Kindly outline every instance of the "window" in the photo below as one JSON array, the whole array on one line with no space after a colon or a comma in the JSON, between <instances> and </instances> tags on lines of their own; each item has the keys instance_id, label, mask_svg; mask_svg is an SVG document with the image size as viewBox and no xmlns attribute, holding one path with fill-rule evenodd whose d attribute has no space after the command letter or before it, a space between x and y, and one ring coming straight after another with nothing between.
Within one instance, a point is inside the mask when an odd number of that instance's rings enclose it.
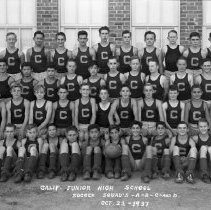
<instances>
[{"instance_id":1,"label":"window","mask_svg":"<svg viewBox=\"0 0 211 210\"><path fill-rule=\"evenodd\" d=\"M161 47L167 44L167 35L169 30L174 29L179 33L179 25L180 1L178 0L131 0L131 4L132 32L132 41L134 46L141 47L145 46L144 39L144 34L148 29L156 33L157 39L155 44L157 47Z\"/></svg>"},{"instance_id":2,"label":"window","mask_svg":"<svg viewBox=\"0 0 211 210\"><path fill-rule=\"evenodd\" d=\"M76 47L77 45L77 32L80 30L85 30L88 32L89 46L91 46L96 43L99 42L99 33L98 31L100 27L108 24L108 0L60 0L60 25L61 31L62 31L66 34L67 38L66 46L68 49L72 49Z\"/></svg>"},{"instance_id":3,"label":"window","mask_svg":"<svg viewBox=\"0 0 211 210\"><path fill-rule=\"evenodd\" d=\"M17 34L17 47L24 51L25 52L28 48L32 46L33 42L32 38L33 36L33 32L35 31L36 27L36 0L0 0L1 9L0 16L0 50L4 49L6 46L6 33L9 32L13 32Z\"/></svg>"}]
</instances>

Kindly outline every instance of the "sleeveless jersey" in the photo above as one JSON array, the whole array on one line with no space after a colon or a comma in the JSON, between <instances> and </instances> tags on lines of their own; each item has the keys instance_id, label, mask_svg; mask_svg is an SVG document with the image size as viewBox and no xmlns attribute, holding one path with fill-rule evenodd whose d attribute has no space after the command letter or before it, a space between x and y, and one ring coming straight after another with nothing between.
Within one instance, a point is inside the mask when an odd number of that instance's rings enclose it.
<instances>
[{"instance_id":1,"label":"sleeveless jersey","mask_svg":"<svg viewBox=\"0 0 211 210\"><path fill-rule=\"evenodd\" d=\"M178 71L178 69L176 64L178 59L181 55L181 53L179 49L179 45L176 45L178 46L174 49L170 48L171 47L167 45L167 51L165 55L165 69L169 71L174 72Z\"/></svg>"},{"instance_id":2,"label":"sleeveless jersey","mask_svg":"<svg viewBox=\"0 0 211 210\"><path fill-rule=\"evenodd\" d=\"M161 76L160 74L156 80L152 80L150 76L149 77L148 83L152 84L153 88L155 92L153 94L153 98L163 101L164 93L164 89L161 85L160 82L162 74Z\"/></svg>"},{"instance_id":3,"label":"sleeveless jersey","mask_svg":"<svg viewBox=\"0 0 211 210\"><path fill-rule=\"evenodd\" d=\"M7 73L10 74L15 74L20 73L20 70L21 60L18 54L19 49L17 48L15 52L11 53L7 50L7 49L6 47L6 52L4 58L6 61L8 66Z\"/></svg>"},{"instance_id":4,"label":"sleeveless jersey","mask_svg":"<svg viewBox=\"0 0 211 210\"><path fill-rule=\"evenodd\" d=\"M57 128L66 128L72 125L72 111L70 109L70 101L68 102L66 106L62 107L59 102L58 100L57 103L57 107L55 111L54 123Z\"/></svg>"},{"instance_id":5,"label":"sleeveless jersey","mask_svg":"<svg viewBox=\"0 0 211 210\"><path fill-rule=\"evenodd\" d=\"M159 120L159 113L158 109L156 105L156 101L155 99L151 106L148 106L145 101L144 99L143 101L143 105L144 105L141 112L142 120L142 121L153 122L158 122Z\"/></svg>"},{"instance_id":6,"label":"sleeveless jersey","mask_svg":"<svg viewBox=\"0 0 211 210\"><path fill-rule=\"evenodd\" d=\"M6 98L11 98L12 96L10 92L10 87L8 83L8 82L10 78L10 76L8 76L6 80L2 81L0 81L0 97L1 99Z\"/></svg>"},{"instance_id":7,"label":"sleeveless jersey","mask_svg":"<svg viewBox=\"0 0 211 210\"><path fill-rule=\"evenodd\" d=\"M166 116L168 124L172 127L170 128L176 129L181 120L181 110L182 112L181 108L180 103L179 101L176 107L172 107L169 102L168 100L167 102L168 106L166 110Z\"/></svg>"},{"instance_id":8,"label":"sleeveless jersey","mask_svg":"<svg viewBox=\"0 0 211 210\"><path fill-rule=\"evenodd\" d=\"M32 53L30 59L31 64L33 69L33 72L37 73L41 73L46 71L47 65L47 58L45 54L45 50L44 46L40 52L35 52L34 48L32 46Z\"/></svg>"},{"instance_id":9,"label":"sleeveless jersey","mask_svg":"<svg viewBox=\"0 0 211 210\"><path fill-rule=\"evenodd\" d=\"M106 86L108 90L109 96L111 98L116 98L120 97L120 92L122 85L122 83L120 79L120 73L117 73L117 75L113 77L108 73L107 75Z\"/></svg>"},{"instance_id":10,"label":"sleeveless jersey","mask_svg":"<svg viewBox=\"0 0 211 210\"><path fill-rule=\"evenodd\" d=\"M24 82L22 78L20 81L21 86L22 84L22 94L21 94L23 98L24 98L30 101L36 100L36 98L34 94L34 87L33 82L34 84L34 80L33 78L28 82Z\"/></svg>"},{"instance_id":11,"label":"sleeveless jersey","mask_svg":"<svg viewBox=\"0 0 211 210\"><path fill-rule=\"evenodd\" d=\"M196 70L197 70L201 69L202 61L203 59L201 53L201 49L198 51L200 52L194 53L189 49L191 48L187 49L189 50L189 53L187 57L187 69Z\"/></svg>"},{"instance_id":12,"label":"sleeveless jersey","mask_svg":"<svg viewBox=\"0 0 211 210\"><path fill-rule=\"evenodd\" d=\"M134 54L133 53L133 46L131 46L131 48L129 52L124 52L120 46L119 65L120 63L119 68L119 72L123 73L123 74L131 71L130 63L131 59L131 58Z\"/></svg>"},{"instance_id":13,"label":"sleeveless jersey","mask_svg":"<svg viewBox=\"0 0 211 210\"><path fill-rule=\"evenodd\" d=\"M76 58L75 58L77 65L76 74L78 75L80 75L84 78L82 79L87 79L90 75L89 71L88 70L89 67L92 63L92 58L89 51L89 47L86 48L88 49L84 52L81 51L79 47L78 50L78 52Z\"/></svg>"},{"instance_id":14,"label":"sleeveless jersey","mask_svg":"<svg viewBox=\"0 0 211 210\"><path fill-rule=\"evenodd\" d=\"M131 127L132 122L134 121L134 117L131 101L131 99L129 99L128 105L125 107L122 106L121 98L120 100L119 98L119 103L117 107L117 113L120 119L120 127L123 128L127 128Z\"/></svg>"},{"instance_id":15,"label":"sleeveless jersey","mask_svg":"<svg viewBox=\"0 0 211 210\"><path fill-rule=\"evenodd\" d=\"M99 93L99 91L101 87L100 82L101 84L101 79L100 77L97 81L93 82L89 81L91 80L89 78L87 83L89 84L90 88L90 97L95 98L95 99L97 103L100 102Z\"/></svg>"},{"instance_id":16,"label":"sleeveless jersey","mask_svg":"<svg viewBox=\"0 0 211 210\"><path fill-rule=\"evenodd\" d=\"M141 71L138 75L134 76L130 74L132 73L129 72L129 75L127 80L126 83L130 88L131 93L130 97L133 98L141 98L143 95L143 88L144 84L141 78Z\"/></svg>"},{"instance_id":17,"label":"sleeveless jersey","mask_svg":"<svg viewBox=\"0 0 211 210\"><path fill-rule=\"evenodd\" d=\"M96 118L96 125L97 123L100 127L107 128L108 128L110 124L109 125L108 117L111 107L111 102L108 108L109 109L103 110L100 105L101 104L97 104L98 109L97 107Z\"/></svg>"},{"instance_id":18,"label":"sleeveless jersey","mask_svg":"<svg viewBox=\"0 0 211 210\"><path fill-rule=\"evenodd\" d=\"M58 101L59 99L59 97L57 93L58 92L58 88L57 83L58 83L58 79L56 79L54 83L50 84L49 85L46 81L46 79L44 79L45 95L45 99L50 101L53 102Z\"/></svg>"},{"instance_id":19,"label":"sleeveless jersey","mask_svg":"<svg viewBox=\"0 0 211 210\"><path fill-rule=\"evenodd\" d=\"M46 105L47 101L45 101L44 105L42 107L38 108L35 100L33 110L33 123L37 125L38 126L39 126L45 121L47 114Z\"/></svg>"},{"instance_id":20,"label":"sleeveless jersey","mask_svg":"<svg viewBox=\"0 0 211 210\"><path fill-rule=\"evenodd\" d=\"M96 53L96 58L97 64L99 68L99 73L104 74L108 73L109 71L109 67L107 65L108 60L111 56L112 58L112 52L110 47L110 43L105 47L103 47L99 42L98 45L98 49Z\"/></svg>"},{"instance_id":21,"label":"sleeveless jersey","mask_svg":"<svg viewBox=\"0 0 211 210\"><path fill-rule=\"evenodd\" d=\"M55 51L53 59L54 66L57 71L57 73L66 73L67 71L66 66L68 59L69 59L67 53L68 52L67 48L65 52L60 54L61 53L57 53L59 52L55 49Z\"/></svg>"},{"instance_id":22,"label":"sleeveless jersey","mask_svg":"<svg viewBox=\"0 0 211 210\"><path fill-rule=\"evenodd\" d=\"M197 145L198 152L200 150L201 146L206 146L210 147L211 145L211 136L209 135L208 139L205 141L201 140L200 136L198 134L198 141L196 147Z\"/></svg>"},{"instance_id":23,"label":"sleeveless jersey","mask_svg":"<svg viewBox=\"0 0 211 210\"><path fill-rule=\"evenodd\" d=\"M211 52L209 48L207 48L207 54L206 58L211 60Z\"/></svg>"},{"instance_id":24,"label":"sleeveless jersey","mask_svg":"<svg viewBox=\"0 0 211 210\"><path fill-rule=\"evenodd\" d=\"M88 103L84 104L82 104L81 99L79 99L78 114L78 123L83 124L90 124L90 121L92 117L92 109L91 102L89 99Z\"/></svg>"},{"instance_id":25,"label":"sleeveless jersey","mask_svg":"<svg viewBox=\"0 0 211 210\"><path fill-rule=\"evenodd\" d=\"M188 138L186 142L187 143L182 144L179 142L178 137L177 135L176 138L175 146L178 146L179 148L179 155L182 156L183 156L187 157L190 149L191 147L189 144L189 136Z\"/></svg>"},{"instance_id":26,"label":"sleeveless jersey","mask_svg":"<svg viewBox=\"0 0 211 210\"><path fill-rule=\"evenodd\" d=\"M143 141L142 137L141 135L139 140L133 140L132 135L129 140L129 144L128 145L131 153L134 159L135 160L142 159L143 155L144 155L146 146Z\"/></svg>"},{"instance_id":27,"label":"sleeveless jersey","mask_svg":"<svg viewBox=\"0 0 211 210\"><path fill-rule=\"evenodd\" d=\"M38 152L39 150L39 144L36 137L35 141L32 141L27 138L25 145L26 151L26 156L29 157L30 157L30 148L33 146L35 146Z\"/></svg>"},{"instance_id":28,"label":"sleeveless jersey","mask_svg":"<svg viewBox=\"0 0 211 210\"><path fill-rule=\"evenodd\" d=\"M24 121L25 116L25 112L24 99L22 99L22 101L19 105L15 105L12 99L11 102L11 123L14 124L22 124Z\"/></svg>"},{"instance_id":29,"label":"sleeveless jersey","mask_svg":"<svg viewBox=\"0 0 211 210\"><path fill-rule=\"evenodd\" d=\"M16 139L12 146L12 147L14 151L17 155L18 157L18 149L17 144L18 140ZM6 149L7 148L6 139L5 139L3 143L3 145Z\"/></svg>"},{"instance_id":30,"label":"sleeveless jersey","mask_svg":"<svg viewBox=\"0 0 211 210\"><path fill-rule=\"evenodd\" d=\"M150 73L148 63L149 60L156 60L159 64L158 58L156 54L156 49L155 47L153 51L149 53L150 52L147 52L146 48L144 48L144 52L142 57L141 60L142 68L142 72L146 74L146 75L150 75Z\"/></svg>"},{"instance_id":31,"label":"sleeveless jersey","mask_svg":"<svg viewBox=\"0 0 211 210\"><path fill-rule=\"evenodd\" d=\"M211 100L211 79L209 80L205 79L202 75L200 75L201 79L201 83L200 86L203 92L201 98L206 101L207 101Z\"/></svg>"},{"instance_id":32,"label":"sleeveless jersey","mask_svg":"<svg viewBox=\"0 0 211 210\"><path fill-rule=\"evenodd\" d=\"M77 75L74 75L76 76L72 79L68 79L68 78L69 77L65 76L64 84L67 88L68 92L68 97L67 95L68 100L73 101L74 101L80 98L80 94L79 89L80 91L80 86L77 80Z\"/></svg>"},{"instance_id":33,"label":"sleeveless jersey","mask_svg":"<svg viewBox=\"0 0 211 210\"><path fill-rule=\"evenodd\" d=\"M195 108L192 103L192 101L190 101L190 107L189 114L189 118L188 122L192 124L198 124L198 121L202 118L206 118L204 107L204 103L202 100L201 106L199 108Z\"/></svg>"},{"instance_id":34,"label":"sleeveless jersey","mask_svg":"<svg viewBox=\"0 0 211 210\"><path fill-rule=\"evenodd\" d=\"M167 137L165 135L164 137L160 139L156 139L156 135L152 140L151 145L153 146L151 147L156 147L157 151L157 157L160 158L162 157L164 150L165 149L166 149L169 147L167 146L165 141Z\"/></svg>"},{"instance_id":35,"label":"sleeveless jersey","mask_svg":"<svg viewBox=\"0 0 211 210\"><path fill-rule=\"evenodd\" d=\"M186 74L184 78L180 79L180 77L179 79L176 73L175 76L175 80L173 84L177 86L179 93L179 94L177 98L179 100L187 100L191 98L191 87L188 81L188 74Z\"/></svg>"}]
</instances>

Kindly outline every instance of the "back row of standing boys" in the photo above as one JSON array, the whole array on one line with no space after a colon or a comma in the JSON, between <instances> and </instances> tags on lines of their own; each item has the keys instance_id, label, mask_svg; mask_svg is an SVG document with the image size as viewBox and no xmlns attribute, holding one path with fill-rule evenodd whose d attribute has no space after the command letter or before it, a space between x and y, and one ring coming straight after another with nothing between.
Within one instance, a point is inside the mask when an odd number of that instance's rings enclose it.
<instances>
[{"instance_id":1,"label":"back row of standing boys","mask_svg":"<svg viewBox=\"0 0 211 210\"><path fill-rule=\"evenodd\" d=\"M145 34L146 47L140 50L130 44L131 35L130 31L122 31L123 43L120 48L116 48L114 44L109 43L109 27L100 27L99 32L101 42L93 46L93 48L87 46L88 36L86 31L78 31L79 47L71 52L64 46L66 39L65 33L60 32L56 34L57 49L50 51L44 48L44 34L39 31L34 33L35 46L27 50L25 63L25 56L15 45L17 38L13 32L6 34L7 48L0 53L0 96L1 126L0 130L2 138L0 145L0 166L2 165L1 177L0 181L7 181L11 174L15 174L15 182L25 181L29 183L36 168L38 178L43 178L46 171L46 163L49 168L49 178L53 178L60 171L62 181L68 180L72 181L76 179L76 174L83 158L83 179L99 179L102 169L108 178L120 178L125 181L131 176L131 169L143 169L142 177L144 182L149 182L152 177L157 177L159 167L162 171L163 178L170 178L170 154L173 154L173 161L176 171L176 182L181 183L186 178L189 183L194 183L193 173L197 157L197 150L200 154L200 163L201 177L204 182L211 183L207 165L207 154L211 152L211 140L208 131L211 125L210 113L211 97L211 53L209 48L203 51L200 47L200 36L196 31L190 34L191 46L187 49L177 44L177 31L171 30L168 34L169 44L161 50L155 47L156 36L154 32L148 31ZM122 145L122 156L112 159L102 155L105 146L111 143ZM48 160L46 154L50 154ZM184 166L187 170L184 174ZM59 168L56 163L60 162ZM57 161L58 153L60 157Z\"/></svg>"}]
</instances>

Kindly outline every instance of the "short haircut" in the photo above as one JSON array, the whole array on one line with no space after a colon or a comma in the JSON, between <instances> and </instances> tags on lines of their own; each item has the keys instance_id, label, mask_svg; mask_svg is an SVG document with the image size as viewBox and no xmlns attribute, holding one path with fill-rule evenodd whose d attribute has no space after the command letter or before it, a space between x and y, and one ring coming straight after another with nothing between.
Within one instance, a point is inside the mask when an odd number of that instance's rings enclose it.
<instances>
[{"instance_id":1,"label":"short haircut","mask_svg":"<svg viewBox=\"0 0 211 210\"><path fill-rule=\"evenodd\" d=\"M50 123L47 125L47 129L49 129L49 127L55 127L56 129L56 125L54 123Z\"/></svg>"},{"instance_id":2,"label":"short haircut","mask_svg":"<svg viewBox=\"0 0 211 210\"><path fill-rule=\"evenodd\" d=\"M14 88L20 88L21 91L23 87L22 86L19 82L13 82L11 85L11 90L10 88L11 92Z\"/></svg>"},{"instance_id":3,"label":"short haircut","mask_svg":"<svg viewBox=\"0 0 211 210\"><path fill-rule=\"evenodd\" d=\"M126 87L127 88L130 90L130 88L128 84L122 84L121 86L121 90Z\"/></svg>"},{"instance_id":4,"label":"short haircut","mask_svg":"<svg viewBox=\"0 0 211 210\"><path fill-rule=\"evenodd\" d=\"M43 89L45 93L45 88L42 84L38 84L34 86L34 92L36 92L40 90L41 89Z\"/></svg>"},{"instance_id":5,"label":"short haircut","mask_svg":"<svg viewBox=\"0 0 211 210\"><path fill-rule=\"evenodd\" d=\"M187 128L188 126L188 125L185 121L181 121L179 122L177 127L180 125L184 125L182 124L186 125Z\"/></svg>"},{"instance_id":6,"label":"short haircut","mask_svg":"<svg viewBox=\"0 0 211 210\"><path fill-rule=\"evenodd\" d=\"M153 59L149 59L148 63L151 62L155 62L156 65L159 66L159 64L157 60Z\"/></svg>"},{"instance_id":7,"label":"short haircut","mask_svg":"<svg viewBox=\"0 0 211 210\"><path fill-rule=\"evenodd\" d=\"M135 125L138 125L141 129L143 124L141 123L143 122L140 122L136 120L135 119L132 123L131 127Z\"/></svg>"},{"instance_id":8,"label":"short haircut","mask_svg":"<svg viewBox=\"0 0 211 210\"><path fill-rule=\"evenodd\" d=\"M99 68L97 62L96 61L92 61L88 68L89 69L95 66L98 68Z\"/></svg>"},{"instance_id":9,"label":"short haircut","mask_svg":"<svg viewBox=\"0 0 211 210\"><path fill-rule=\"evenodd\" d=\"M146 31L144 35L145 40L148 34L149 36L149 34L154 36L155 41L156 39L156 34L152 31Z\"/></svg>"},{"instance_id":10,"label":"short haircut","mask_svg":"<svg viewBox=\"0 0 211 210\"><path fill-rule=\"evenodd\" d=\"M194 89L199 88L202 92L202 89L200 85L198 84L194 84L191 88L191 93Z\"/></svg>"},{"instance_id":11,"label":"short haircut","mask_svg":"<svg viewBox=\"0 0 211 210\"><path fill-rule=\"evenodd\" d=\"M187 60L184 56L180 56L177 60L177 63L181 60L185 61L187 64Z\"/></svg>"},{"instance_id":12,"label":"short haircut","mask_svg":"<svg viewBox=\"0 0 211 210\"><path fill-rule=\"evenodd\" d=\"M61 89L66 89L64 90L68 91L68 89L66 85L63 84L59 86L58 91Z\"/></svg>"},{"instance_id":13,"label":"short haircut","mask_svg":"<svg viewBox=\"0 0 211 210\"><path fill-rule=\"evenodd\" d=\"M107 30L109 34L110 30L108 26L104 26L99 29L99 33L103 32L101 31L103 30Z\"/></svg>"},{"instance_id":14,"label":"short haircut","mask_svg":"<svg viewBox=\"0 0 211 210\"><path fill-rule=\"evenodd\" d=\"M178 89L176 85L170 85L169 87L169 91L177 91L178 93Z\"/></svg>"},{"instance_id":15,"label":"short haircut","mask_svg":"<svg viewBox=\"0 0 211 210\"><path fill-rule=\"evenodd\" d=\"M66 128L66 134L70 131L76 131L74 132L78 133L78 130L76 126L73 125Z\"/></svg>"},{"instance_id":16,"label":"short haircut","mask_svg":"<svg viewBox=\"0 0 211 210\"><path fill-rule=\"evenodd\" d=\"M7 62L6 59L2 58L0 59L0 63L5 63L7 66Z\"/></svg>"},{"instance_id":17,"label":"short haircut","mask_svg":"<svg viewBox=\"0 0 211 210\"><path fill-rule=\"evenodd\" d=\"M177 31L175 30L170 30L168 33L168 37L170 33L175 33L177 36Z\"/></svg>"},{"instance_id":18,"label":"short haircut","mask_svg":"<svg viewBox=\"0 0 211 210\"><path fill-rule=\"evenodd\" d=\"M152 87L153 90L153 85L150 83L146 83L144 86L144 88L149 86Z\"/></svg>"},{"instance_id":19,"label":"short haircut","mask_svg":"<svg viewBox=\"0 0 211 210\"><path fill-rule=\"evenodd\" d=\"M208 121L204 118L200 118L202 119L199 119L198 124L201 123L207 123L207 125L209 125Z\"/></svg>"},{"instance_id":20,"label":"short haircut","mask_svg":"<svg viewBox=\"0 0 211 210\"><path fill-rule=\"evenodd\" d=\"M120 126L118 125L110 125L109 127L109 131L110 133L113 129L114 130L120 131Z\"/></svg>"},{"instance_id":21,"label":"short haircut","mask_svg":"<svg viewBox=\"0 0 211 210\"><path fill-rule=\"evenodd\" d=\"M35 124L29 124L26 126L26 130L30 130L35 128L36 129L37 129L37 125Z\"/></svg>"},{"instance_id":22,"label":"short haircut","mask_svg":"<svg viewBox=\"0 0 211 210\"><path fill-rule=\"evenodd\" d=\"M22 70L24 67L30 67L32 70L32 66L30 62L24 62L21 66Z\"/></svg>"},{"instance_id":23,"label":"short haircut","mask_svg":"<svg viewBox=\"0 0 211 210\"><path fill-rule=\"evenodd\" d=\"M53 62L49 62L46 66L46 70L49 69L55 69L55 66Z\"/></svg>"},{"instance_id":24,"label":"short haircut","mask_svg":"<svg viewBox=\"0 0 211 210\"><path fill-rule=\"evenodd\" d=\"M13 32L9 32L6 34L6 38L7 37L11 35L14 35L17 40L17 35Z\"/></svg>"},{"instance_id":25,"label":"short haircut","mask_svg":"<svg viewBox=\"0 0 211 210\"><path fill-rule=\"evenodd\" d=\"M34 37L36 37L36 35L42 35L44 39L45 36L43 32L41 31L37 31L34 33Z\"/></svg>"},{"instance_id":26,"label":"short haircut","mask_svg":"<svg viewBox=\"0 0 211 210\"><path fill-rule=\"evenodd\" d=\"M122 36L125 34L130 34L131 37L131 32L129 30L125 30L122 32Z\"/></svg>"},{"instance_id":27,"label":"short haircut","mask_svg":"<svg viewBox=\"0 0 211 210\"><path fill-rule=\"evenodd\" d=\"M7 127L8 128L13 128L15 131L16 127L14 124L10 123L9 123L5 125L5 131Z\"/></svg>"},{"instance_id":28,"label":"short haircut","mask_svg":"<svg viewBox=\"0 0 211 210\"><path fill-rule=\"evenodd\" d=\"M78 39L80 35L86 35L84 36L88 37L88 35L87 31L83 30L82 30L78 32Z\"/></svg>"},{"instance_id":29,"label":"short haircut","mask_svg":"<svg viewBox=\"0 0 211 210\"><path fill-rule=\"evenodd\" d=\"M138 56L132 56L130 60L130 62L133 60L138 60L140 63L140 60Z\"/></svg>"},{"instance_id":30,"label":"short haircut","mask_svg":"<svg viewBox=\"0 0 211 210\"><path fill-rule=\"evenodd\" d=\"M200 38L200 34L197 32L191 32L189 37L191 40L192 37L196 37Z\"/></svg>"},{"instance_id":31,"label":"short haircut","mask_svg":"<svg viewBox=\"0 0 211 210\"><path fill-rule=\"evenodd\" d=\"M97 124L90 124L88 127L88 132L89 132L94 129L98 129L96 130L100 131L100 126Z\"/></svg>"},{"instance_id":32,"label":"short haircut","mask_svg":"<svg viewBox=\"0 0 211 210\"><path fill-rule=\"evenodd\" d=\"M211 62L211 60L208 58L206 58L202 60L202 65L206 62Z\"/></svg>"},{"instance_id":33,"label":"short haircut","mask_svg":"<svg viewBox=\"0 0 211 210\"><path fill-rule=\"evenodd\" d=\"M81 90L83 86L88 86L90 90L90 84L86 82L83 82L80 87Z\"/></svg>"},{"instance_id":34,"label":"short haircut","mask_svg":"<svg viewBox=\"0 0 211 210\"><path fill-rule=\"evenodd\" d=\"M117 57L114 56L110 56L108 59L108 63L110 59L111 60L115 59L117 62Z\"/></svg>"},{"instance_id":35,"label":"short haircut","mask_svg":"<svg viewBox=\"0 0 211 210\"><path fill-rule=\"evenodd\" d=\"M99 91L99 92L103 91L107 91L108 94L108 88L107 90L106 86L102 86Z\"/></svg>"},{"instance_id":36,"label":"short haircut","mask_svg":"<svg viewBox=\"0 0 211 210\"><path fill-rule=\"evenodd\" d=\"M157 129L158 125L161 125L165 127L166 129L166 125L165 122L161 121L157 121L159 122L156 122L156 127Z\"/></svg>"},{"instance_id":37,"label":"short haircut","mask_svg":"<svg viewBox=\"0 0 211 210\"><path fill-rule=\"evenodd\" d=\"M66 36L64 32L59 32L56 34L56 38L57 40L58 36L63 36L66 42Z\"/></svg>"},{"instance_id":38,"label":"short haircut","mask_svg":"<svg viewBox=\"0 0 211 210\"><path fill-rule=\"evenodd\" d=\"M74 62L76 66L77 64L75 59L68 59L67 61L67 65L69 62Z\"/></svg>"}]
</instances>

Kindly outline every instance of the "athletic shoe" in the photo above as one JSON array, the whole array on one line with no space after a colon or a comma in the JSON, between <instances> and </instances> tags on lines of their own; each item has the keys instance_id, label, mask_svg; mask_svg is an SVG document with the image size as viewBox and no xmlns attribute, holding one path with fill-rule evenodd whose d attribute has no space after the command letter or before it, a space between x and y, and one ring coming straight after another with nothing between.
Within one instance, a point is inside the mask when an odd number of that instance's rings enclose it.
<instances>
[{"instance_id":1,"label":"athletic shoe","mask_svg":"<svg viewBox=\"0 0 211 210\"><path fill-rule=\"evenodd\" d=\"M71 172L68 177L68 181L75 181L76 179L76 174L73 172Z\"/></svg>"},{"instance_id":2,"label":"athletic shoe","mask_svg":"<svg viewBox=\"0 0 211 210\"><path fill-rule=\"evenodd\" d=\"M181 173L177 173L177 175L175 181L177 183L183 183L184 182L184 178L182 174Z\"/></svg>"},{"instance_id":3,"label":"athletic shoe","mask_svg":"<svg viewBox=\"0 0 211 210\"><path fill-rule=\"evenodd\" d=\"M44 179L45 175L46 174L42 171L39 171L37 177L39 179Z\"/></svg>"},{"instance_id":4,"label":"athletic shoe","mask_svg":"<svg viewBox=\"0 0 211 210\"><path fill-rule=\"evenodd\" d=\"M32 177L30 173L26 173L24 177L24 181L28 183L32 181Z\"/></svg>"},{"instance_id":5,"label":"athletic shoe","mask_svg":"<svg viewBox=\"0 0 211 210\"><path fill-rule=\"evenodd\" d=\"M62 173L60 180L63 182L67 181L68 177L68 175L65 171L64 173Z\"/></svg>"},{"instance_id":6,"label":"athletic shoe","mask_svg":"<svg viewBox=\"0 0 211 210\"><path fill-rule=\"evenodd\" d=\"M142 179L144 183L149 183L151 179L147 176L144 176Z\"/></svg>"},{"instance_id":7,"label":"athletic shoe","mask_svg":"<svg viewBox=\"0 0 211 210\"><path fill-rule=\"evenodd\" d=\"M83 178L84 180L88 180L92 177L90 177L90 173L91 172L87 171L83 174Z\"/></svg>"},{"instance_id":8,"label":"athletic shoe","mask_svg":"<svg viewBox=\"0 0 211 210\"><path fill-rule=\"evenodd\" d=\"M191 184L194 184L195 182L195 181L192 174L189 174L186 178L187 182Z\"/></svg>"},{"instance_id":9,"label":"athletic shoe","mask_svg":"<svg viewBox=\"0 0 211 210\"><path fill-rule=\"evenodd\" d=\"M129 178L128 174L126 173L125 172L121 178L121 181L127 181Z\"/></svg>"},{"instance_id":10,"label":"athletic shoe","mask_svg":"<svg viewBox=\"0 0 211 210\"><path fill-rule=\"evenodd\" d=\"M54 171L50 171L48 175L48 178L51 179L55 178L56 175Z\"/></svg>"},{"instance_id":11,"label":"athletic shoe","mask_svg":"<svg viewBox=\"0 0 211 210\"><path fill-rule=\"evenodd\" d=\"M208 176L208 174L207 176L206 174L202 176L202 181L205 183L210 184L211 182Z\"/></svg>"},{"instance_id":12,"label":"athletic shoe","mask_svg":"<svg viewBox=\"0 0 211 210\"><path fill-rule=\"evenodd\" d=\"M92 178L94 180L99 180L101 177L100 173L96 170L94 170Z\"/></svg>"},{"instance_id":13,"label":"athletic shoe","mask_svg":"<svg viewBox=\"0 0 211 210\"><path fill-rule=\"evenodd\" d=\"M106 175L107 178L110 179L114 178L114 176L113 172L109 171Z\"/></svg>"},{"instance_id":14,"label":"athletic shoe","mask_svg":"<svg viewBox=\"0 0 211 210\"><path fill-rule=\"evenodd\" d=\"M162 176L163 179L166 180L170 179L170 174L167 172L165 172Z\"/></svg>"},{"instance_id":15,"label":"athletic shoe","mask_svg":"<svg viewBox=\"0 0 211 210\"><path fill-rule=\"evenodd\" d=\"M121 176L122 175L118 172L115 172L114 177L115 179L119 179Z\"/></svg>"},{"instance_id":16,"label":"athletic shoe","mask_svg":"<svg viewBox=\"0 0 211 210\"><path fill-rule=\"evenodd\" d=\"M0 179L0 182L7 182L9 177L7 175L3 174Z\"/></svg>"}]
</instances>

